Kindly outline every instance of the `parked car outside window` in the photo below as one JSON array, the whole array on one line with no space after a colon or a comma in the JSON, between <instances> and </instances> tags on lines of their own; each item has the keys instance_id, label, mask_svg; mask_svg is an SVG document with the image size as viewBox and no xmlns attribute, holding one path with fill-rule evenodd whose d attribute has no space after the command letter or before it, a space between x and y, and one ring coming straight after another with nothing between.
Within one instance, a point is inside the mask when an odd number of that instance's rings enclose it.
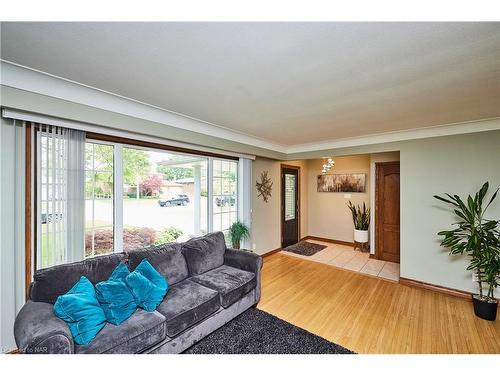
<instances>
[{"instance_id":1,"label":"parked car outside window","mask_svg":"<svg viewBox=\"0 0 500 375\"><path fill-rule=\"evenodd\" d=\"M185 206L190 202L189 197L185 194L180 194L171 198L163 200L159 199L158 203L161 207L178 206Z\"/></svg>"},{"instance_id":2,"label":"parked car outside window","mask_svg":"<svg viewBox=\"0 0 500 375\"><path fill-rule=\"evenodd\" d=\"M215 198L215 203L218 207L229 206L227 205L234 206L236 202L236 200L235 196L220 196L216 197Z\"/></svg>"},{"instance_id":3,"label":"parked car outside window","mask_svg":"<svg viewBox=\"0 0 500 375\"><path fill-rule=\"evenodd\" d=\"M41 224L45 224L50 223L54 221L58 222L56 221L62 220L62 214L59 213L51 214L42 213L41 216Z\"/></svg>"}]
</instances>

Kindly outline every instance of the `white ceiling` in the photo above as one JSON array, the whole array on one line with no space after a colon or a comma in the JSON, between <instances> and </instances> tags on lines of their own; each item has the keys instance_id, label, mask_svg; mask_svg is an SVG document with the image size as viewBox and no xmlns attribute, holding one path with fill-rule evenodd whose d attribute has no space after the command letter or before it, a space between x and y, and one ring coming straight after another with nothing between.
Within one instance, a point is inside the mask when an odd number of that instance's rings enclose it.
<instances>
[{"instance_id":1,"label":"white ceiling","mask_svg":"<svg viewBox=\"0 0 500 375\"><path fill-rule=\"evenodd\" d=\"M500 23L1 23L1 55L2 59L185 115L270 142L287 146L411 129L496 117L500 116Z\"/></svg>"}]
</instances>

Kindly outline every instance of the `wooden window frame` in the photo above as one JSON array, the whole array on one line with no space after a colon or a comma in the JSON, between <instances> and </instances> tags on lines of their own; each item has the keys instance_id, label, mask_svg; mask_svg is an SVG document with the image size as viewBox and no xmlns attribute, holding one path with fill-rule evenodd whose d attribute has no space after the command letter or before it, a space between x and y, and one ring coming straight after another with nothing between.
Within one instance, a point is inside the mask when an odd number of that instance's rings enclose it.
<instances>
[{"instance_id":1,"label":"wooden window frame","mask_svg":"<svg viewBox=\"0 0 500 375\"><path fill-rule=\"evenodd\" d=\"M170 151L179 153L183 153L195 155L218 158L238 161L240 159L237 157L220 154L213 152L209 152L186 148L180 147L145 141L137 140L129 138L114 136L91 132L87 132L86 135L87 139L102 141L113 143L120 143L124 145L128 145L154 149L158 149L166 151Z\"/></svg>"}]
</instances>

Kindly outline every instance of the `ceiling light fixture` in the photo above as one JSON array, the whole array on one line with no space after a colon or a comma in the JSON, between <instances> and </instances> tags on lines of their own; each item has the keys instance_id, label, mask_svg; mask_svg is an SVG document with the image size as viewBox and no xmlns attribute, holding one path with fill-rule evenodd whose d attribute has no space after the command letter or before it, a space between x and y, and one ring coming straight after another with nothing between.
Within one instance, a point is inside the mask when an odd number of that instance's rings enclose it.
<instances>
[{"instance_id":1,"label":"ceiling light fixture","mask_svg":"<svg viewBox=\"0 0 500 375\"><path fill-rule=\"evenodd\" d=\"M327 172L331 170L331 168L335 165L335 161L330 157L328 157L326 163L322 165L322 174L326 174Z\"/></svg>"}]
</instances>

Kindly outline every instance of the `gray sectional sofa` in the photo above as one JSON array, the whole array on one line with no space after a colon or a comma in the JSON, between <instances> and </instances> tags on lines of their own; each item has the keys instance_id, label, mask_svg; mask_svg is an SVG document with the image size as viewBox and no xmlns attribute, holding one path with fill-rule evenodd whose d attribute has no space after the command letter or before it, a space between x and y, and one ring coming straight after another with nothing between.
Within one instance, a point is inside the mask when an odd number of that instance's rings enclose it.
<instances>
[{"instance_id":1,"label":"gray sectional sofa","mask_svg":"<svg viewBox=\"0 0 500 375\"><path fill-rule=\"evenodd\" d=\"M260 275L262 264L262 258L251 252L226 248L223 234L219 232L190 240L181 244L173 243L132 252L101 256L70 264L61 265L37 271L30 287L29 299L17 316L14 328L15 339L20 351L27 353L180 353L258 302L260 298ZM154 312L147 312L139 308L130 318L118 326L108 323L89 345L76 345L65 322L56 317L53 312L53 305L58 296L67 292L83 275L95 284L107 279L119 262L127 262L132 271L145 257L169 281L170 288L163 301Z\"/></svg>"}]
</instances>

